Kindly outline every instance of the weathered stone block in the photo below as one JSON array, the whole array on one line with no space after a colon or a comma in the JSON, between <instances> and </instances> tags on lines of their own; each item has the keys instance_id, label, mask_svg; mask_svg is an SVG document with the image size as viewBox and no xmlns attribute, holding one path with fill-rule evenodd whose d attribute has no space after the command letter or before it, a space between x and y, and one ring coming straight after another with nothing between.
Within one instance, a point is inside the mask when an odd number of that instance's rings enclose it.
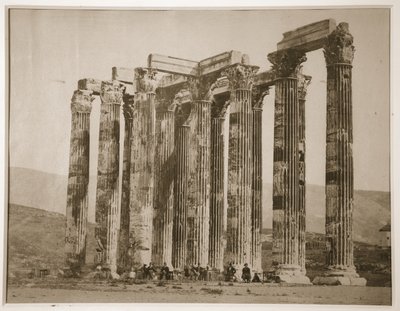
<instances>
[{"instance_id":1,"label":"weathered stone block","mask_svg":"<svg viewBox=\"0 0 400 311\"><path fill-rule=\"evenodd\" d=\"M118 67L113 67L112 70L112 80L116 80L122 82L130 84L133 84L134 76L134 69L130 68Z\"/></svg>"},{"instance_id":2,"label":"weathered stone block","mask_svg":"<svg viewBox=\"0 0 400 311\"><path fill-rule=\"evenodd\" d=\"M322 48L325 42L328 35L333 32L336 28L336 24L335 20L331 19L321 21L317 22L300 27L292 31L287 32L283 34L284 38L277 44L277 50L282 50L292 48L307 52L315 50Z\"/></svg>"},{"instance_id":3,"label":"weathered stone block","mask_svg":"<svg viewBox=\"0 0 400 311\"><path fill-rule=\"evenodd\" d=\"M100 80L89 78L85 78L87 79L82 79L78 81L78 89L81 90L87 90L93 92L93 95L100 95L102 81Z\"/></svg>"},{"instance_id":4,"label":"weathered stone block","mask_svg":"<svg viewBox=\"0 0 400 311\"><path fill-rule=\"evenodd\" d=\"M163 72L185 75L190 76L194 76L198 75L198 62L174 57L157 54L150 54L148 57L148 67L152 68L156 68L158 71Z\"/></svg>"}]
</instances>

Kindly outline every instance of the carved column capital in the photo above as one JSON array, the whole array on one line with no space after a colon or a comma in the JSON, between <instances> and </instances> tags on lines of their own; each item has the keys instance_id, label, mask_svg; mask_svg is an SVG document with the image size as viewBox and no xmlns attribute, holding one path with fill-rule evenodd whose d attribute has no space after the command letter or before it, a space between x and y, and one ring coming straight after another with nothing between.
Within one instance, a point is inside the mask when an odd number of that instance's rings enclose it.
<instances>
[{"instance_id":1,"label":"carved column capital","mask_svg":"<svg viewBox=\"0 0 400 311\"><path fill-rule=\"evenodd\" d=\"M158 83L156 78L157 70L153 68L146 68L138 67L140 68L135 68L134 73L134 80L135 92L144 93L151 93L156 91L157 85Z\"/></svg>"},{"instance_id":2,"label":"carved column capital","mask_svg":"<svg viewBox=\"0 0 400 311\"><path fill-rule=\"evenodd\" d=\"M132 94L123 93L123 111L125 119L133 119L133 112L135 105L134 106L135 100L135 96Z\"/></svg>"},{"instance_id":3,"label":"carved column capital","mask_svg":"<svg viewBox=\"0 0 400 311\"><path fill-rule=\"evenodd\" d=\"M330 35L328 35L326 43L324 47L324 54L327 66L334 64L340 63L345 64L352 64L355 48L353 45L353 37L349 31L349 27L348 23L341 22L336 28Z\"/></svg>"},{"instance_id":4,"label":"carved column capital","mask_svg":"<svg viewBox=\"0 0 400 311\"><path fill-rule=\"evenodd\" d=\"M194 77L188 77L186 82L185 83L185 88L190 92L192 100L200 100L211 101L213 97L213 90L216 86L215 82L217 78L209 77L204 77L200 78Z\"/></svg>"},{"instance_id":5,"label":"carved column capital","mask_svg":"<svg viewBox=\"0 0 400 311\"><path fill-rule=\"evenodd\" d=\"M229 85L232 90L237 89L251 89L253 84L255 75L260 67L256 66L246 65L240 64L236 64L225 69L222 74L226 76L229 82Z\"/></svg>"},{"instance_id":6,"label":"carved column capital","mask_svg":"<svg viewBox=\"0 0 400 311\"><path fill-rule=\"evenodd\" d=\"M90 113L92 108L92 103L94 99L94 96L92 95L92 91L84 90L75 90L71 100L71 110L74 114L75 112L84 113Z\"/></svg>"},{"instance_id":7,"label":"carved column capital","mask_svg":"<svg viewBox=\"0 0 400 311\"><path fill-rule=\"evenodd\" d=\"M301 51L294 49L287 49L278 51L268 54L268 59L272 64L272 71L276 78L285 78L289 77L296 78L299 69L301 64L307 60L305 53Z\"/></svg>"},{"instance_id":8,"label":"carved column capital","mask_svg":"<svg viewBox=\"0 0 400 311\"><path fill-rule=\"evenodd\" d=\"M119 82L115 81L102 81L101 86L100 96L102 103L118 105L120 105L122 100L123 94L123 88Z\"/></svg>"},{"instance_id":9,"label":"carved column capital","mask_svg":"<svg viewBox=\"0 0 400 311\"><path fill-rule=\"evenodd\" d=\"M298 80L298 97L300 100L304 100L307 94L307 90L309 85L310 84L312 79L311 76L305 75L302 72L302 66L297 76Z\"/></svg>"},{"instance_id":10,"label":"carved column capital","mask_svg":"<svg viewBox=\"0 0 400 311\"><path fill-rule=\"evenodd\" d=\"M230 103L229 99L225 101L221 101L219 102L213 101L211 107L211 117L213 118L217 118L224 119L226 115L227 108L229 107Z\"/></svg>"},{"instance_id":11,"label":"carved column capital","mask_svg":"<svg viewBox=\"0 0 400 311\"><path fill-rule=\"evenodd\" d=\"M269 87L253 87L252 92L252 104L253 110L262 110L263 106L263 100L266 95L269 95Z\"/></svg>"}]
</instances>

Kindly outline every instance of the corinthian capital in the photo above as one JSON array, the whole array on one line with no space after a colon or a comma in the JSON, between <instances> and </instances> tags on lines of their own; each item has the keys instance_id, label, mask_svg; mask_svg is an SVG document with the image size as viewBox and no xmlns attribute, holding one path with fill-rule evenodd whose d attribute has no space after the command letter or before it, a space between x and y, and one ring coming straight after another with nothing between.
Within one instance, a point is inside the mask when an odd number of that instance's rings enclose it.
<instances>
[{"instance_id":1,"label":"corinthian capital","mask_svg":"<svg viewBox=\"0 0 400 311\"><path fill-rule=\"evenodd\" d=\"M307 60L305 53L301 51L294 49L287 49L278 51L268 54L268 59L272 64L272 72L276 78L291 77L296 78L296 76L302 63Z\"/></svg>"},{"instance_id":2,"label":"corinthian capital","mask_svg":"<svg viewBox=\"0 0 400 311\"><path fill-rule=\"evenodd\" d=\"M332 33L328 35L326 43L324 47L324 54L327 65L331 65L337 63L344 63L351 64L353 60L355 49L353 45L353 37L349 31L349 27L348 23L340 23Z\"/></svg>"},{"instance_id":3,"label":"corinthian capital","mask_svg":"<svg viewBox=\"0 0 400 311\"><path fill-rule=\"evenodd\" d=\"M307 92L308 87L311 82L311 76L305 75L302 72L302 66L297 76L298 80L298 98L301 99L305 99Z\"/></svg>"},{"instance_id":4,"label":"corinthian capital","mask_svg":"<svg viewBox=\"0 0 400 311\"><path fill-rule=\"evenodd\" d=\"M253 87L252 92L252 106L254 110L262 110L264 97L267 95L269 95L269 86L265 87L266 86L262 87Z\"/></svg>"},{"instance_id":5,"label":"corinthian capital","mask_svg":"<svg viewBox=\"0 0 400 311\"><path fill-rule=\"evenodd\" d=\"M157 87L157 82L156 78L157 70L152 68L143 68L139 67L141 68L135 68L134 75L134 82L135 88L136 86L135 92L146 93L150 93L155 92L155 91Z\"/></svg>"},{"instance_id":6,"label":"corinthian capital","mask_svg":"<svg viewBox=\"0 0 400 311\"><path fill-rule=\"evenodd\" d=\"M120 105L122 100L123 92L123 88L122 88L120 83L116 81L102 81L100 95L102 103L112 104L116 104Z\"/></svg>"},{"instance_id":7,"label":"corinthian capital","mask_svg":"<svg viewBox=\"0 0 400 311\"><path fill-rule=\"evenodd\" d=\"M229 82L229 85L232 90L237 89L251 89L254 81L254 77L257 72L259 68L258 66L253 66L240 64L236 64L225 69L222 74L226 76Z\"/></svg>"},{"instance_id":8,"label":"corinthian capital","mask_svg":"<svg viewBox=\"0 0 400 311\"><path fill-rule=\"evenodd\" d=\"M125 93L123 95L123 111L125 119L131 119L133 118L134 102L135 96L131 94Z\"/></svg>"},{"instance_id":9,"label":"corinthian capital","mask_svg":"<svg viewBox=\"0 0 400 311\"><path fill-rule=\"evenodd\" d=\"M92 96L92 91L84 90L75 90L71 100L71 110L74 114L74 112L85 113L90 113L92 108L91 104L94 99L94 96Z\"/></svg>"}]
</instances>

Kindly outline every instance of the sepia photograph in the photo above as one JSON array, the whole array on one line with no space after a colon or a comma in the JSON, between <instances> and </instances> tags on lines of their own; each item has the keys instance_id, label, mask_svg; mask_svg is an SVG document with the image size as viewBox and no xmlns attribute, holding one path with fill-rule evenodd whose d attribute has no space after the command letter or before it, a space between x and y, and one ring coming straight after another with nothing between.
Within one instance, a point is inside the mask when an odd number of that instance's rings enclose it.
<instances>
[{"instance_id":1,"label":"sepia photograph","mask_svg":"<svg viewBox=\"0 0 400 311\"><path fill-rule=\"evenodd\" d=\"M158 8L34 7L6 6L6 155L5 248L4 252L5 304L24 304L125 303L347 305L392 306L393 214L391 150L391 73L391 6L351 7Z\"/></svg>"}]
</instances>

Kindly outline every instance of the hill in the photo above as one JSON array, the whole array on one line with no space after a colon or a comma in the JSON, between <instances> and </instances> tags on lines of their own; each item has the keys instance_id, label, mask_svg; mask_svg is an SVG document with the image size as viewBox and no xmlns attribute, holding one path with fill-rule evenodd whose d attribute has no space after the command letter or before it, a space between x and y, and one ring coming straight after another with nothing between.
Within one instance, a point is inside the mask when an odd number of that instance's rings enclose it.
<instances>
[{"instance_id":1,"label":"hill","mask_svg":"<svg viewBox=\"0 0 400 311\"><path fill-rule=\"evenodd\" d=\"M51 174L23 168L10 168L10 193L9 202L14 204L33 207L43 209L49 211L65 214L66 197L67 187L67 176ZM354 200L354 240L373 244L377 244L380 237L376 234L383 225L390 221L390 192L356 190ZM306 211L307 217L306 221L307 231L319 233L324 233L325 229L325 186L313 185L308 184L306 188L307 193L306 204ZM268 183L264 183L263 188L263 226L266 228L272 228L272 185ZM89 208L88 215L89 221L94 222L95 199L96 189L96 177L91 175L89 185Z\"/></svg>"},{"instance_id":2,"label":"hill","mask_svg":"<svg viewBox=\"0 0 400 311\"><path fill-rule=\"evenodd\" d=\"M65 218L62 214L24 206L9 204L8 249L7 253L8 257L8 268L10 272L16 273L20 270L45 267L52 269L63 268L65 259L64 254ZM89 223L88 234L87 263L93 262L95 252L94 225Z\"/></svg>"}]
</instances>

